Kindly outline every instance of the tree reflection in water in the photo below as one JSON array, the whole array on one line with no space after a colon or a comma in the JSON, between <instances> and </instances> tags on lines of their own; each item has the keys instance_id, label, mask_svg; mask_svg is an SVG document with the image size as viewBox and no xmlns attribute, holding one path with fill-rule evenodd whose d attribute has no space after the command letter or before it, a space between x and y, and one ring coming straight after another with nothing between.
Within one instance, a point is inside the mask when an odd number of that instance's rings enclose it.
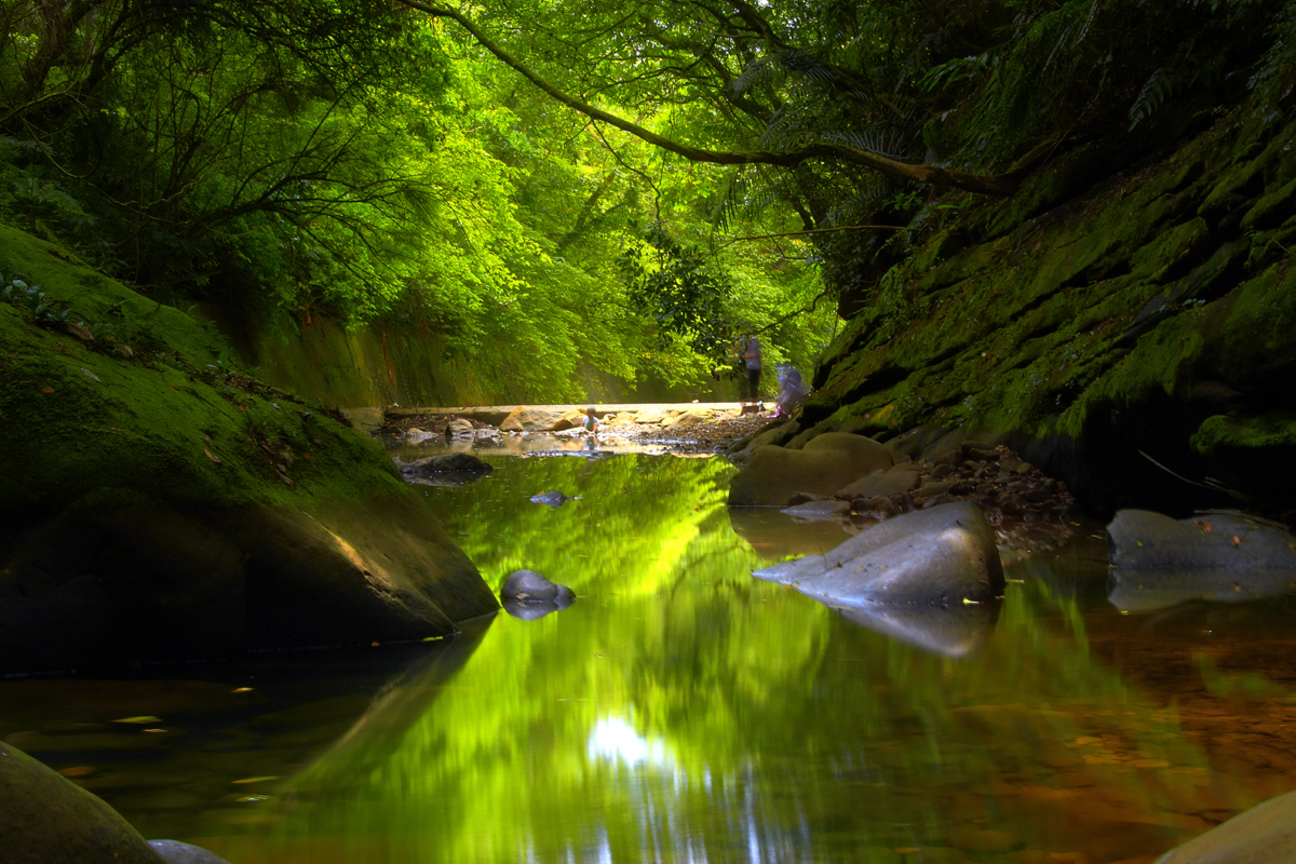
<instances>
[{"instance_id":1,"label":"tree reflection in water","mask_svg":"<svg viewBox=\"0 0 1296 864\"><path fill-rule=\"evenodd\" d=\"M749 577L763 559L731 526L724 500L730 467L721 461L625 455L610 458L499 459L489 478L459 489L430 490L428 500L492 585L513 569L530 568L574 589L580 599L568 609L529 622L498 615L460 671L408 689L398 722L367 722L289 783L271 824L204 840L234 862L796 861L893 862L1146 861L1231 813L1287 788L1273 757L1199 746L1195 722L1178 707L1224 696L1207 692L1201 675L1173 659L1202 649L1197 629L1159 631L1116 611L1104 600L1106 569L1094 544L1010 567L1007 597L985 645L961 659L947 658L861 627L792 590ZM1291 712L1292 683L1267 679L1263 709L1280 724ZM583 498L559 509L534 506L528 497L552 488ZM1245 623L1249 638L1292 641L1288 626ZM1210 665L1212 688L1227 687L1228 673Z\"/></svg>"}]
</instances>

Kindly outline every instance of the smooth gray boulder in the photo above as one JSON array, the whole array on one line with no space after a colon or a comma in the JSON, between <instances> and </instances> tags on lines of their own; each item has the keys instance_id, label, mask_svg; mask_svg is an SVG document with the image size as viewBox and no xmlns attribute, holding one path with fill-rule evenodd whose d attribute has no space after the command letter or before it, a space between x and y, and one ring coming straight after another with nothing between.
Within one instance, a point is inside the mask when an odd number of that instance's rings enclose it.
<instances>
[{"instance_id":1,"label":"smooth gray boulder","mask_svg":"<svg viewBox=\"0 0 1296 864\"><path fill-rule=\"evenodd\" d=\"M1154 512L1139 510L1123 510L1118 512L1107 528L1110 561L1113 568L1124 570L1180 570L1276 568L1296 570L1296 538L1273 524L1239 514L1226 512L1204 513L1191 519L1179 520Z\"/></svg>"},{"instance_id":2,"label":"smooth gray boulder","mask_svg":"<svg viewBox=\"0 0 1296 864\"><path fill-rule=\"evenodd\" d=\"M151 840L147 843L170 864L231 864L228 861L203 848L178 841L162 839L163 840Z\"/></svg>"},{"instance_id":3,"label":"smooth gray boulder","mask_svg":"<svg viewBox=\"0 0 1296 864\"><path fill-rule=\"evenodd\" d=\"M1277 796L1239 814L1192 840L1175 848L1158 859L1154 864L1289 864L1296 859L1296 791Z\"/></svg>"},{"instance_id":4,"label":"smooth gray boulder","mask_svg":"<svg viewBox=\"0 0 1296 864\"><path fill-rule=\"evenodd\" d=\"M74 784L11 744L0 742L0 861L26 864L164 864L164 860L126 820L98 797Z\"/></svg>"},{"instance_id":5,"label":"smooth gray boulder","mask_svg":"<svg viewBox=\"0 0 1296 864\"><path fill-rule=\"evenodd\" d=\"M804 593L846 603L957 606L988 601L1001 594L1004 586L1002 567L992 532L981 510L969 502L957 502L903 515L872 526L823 555L808 556L755 571L756 577L787 584Z\"/></svg>"}]
</instances>

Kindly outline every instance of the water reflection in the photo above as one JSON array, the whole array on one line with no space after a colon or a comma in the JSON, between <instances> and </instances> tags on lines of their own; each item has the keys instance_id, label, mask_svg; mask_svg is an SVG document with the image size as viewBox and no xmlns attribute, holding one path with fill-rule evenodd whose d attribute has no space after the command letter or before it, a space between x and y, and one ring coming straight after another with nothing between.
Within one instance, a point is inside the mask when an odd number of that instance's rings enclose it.
<instances>
[{"instance_id":1,"label":"water reflection","mask_svg":"<svg viewBox=\"0 0 1296 864\"><path fill-rule=\"evenodd\" d=\"M1289 601L1270 600L1265 618L1232 618L1256 607L1191 608L1154 626L1152 616L1123 615L1107 603L1100 541L1007 568L1009 583L993 632L975 655L957 661L854 623L797 592L750 577L770 547L755 548L732 529L724 500L729 467L722 462L621 455L610 459L497 459L491 476L461 489L428 489L428 500L492 585L514 570L530 568L574 589L580 600L562 613L527 622L499 615L456 667L395 681L341 740L302 770L265 788L267 801L198 809L176 836L212 849L236 864L432 864L436 862L953 862L957 864L1147 861L1232 813L1287 789L1296 773L1296 671L1287 660L1296 646ZM559 489L584 501L556 510L528 500L543 489ZM124 808L135 821L149 820L149 810Z\"/></svg>"}]
</instances>

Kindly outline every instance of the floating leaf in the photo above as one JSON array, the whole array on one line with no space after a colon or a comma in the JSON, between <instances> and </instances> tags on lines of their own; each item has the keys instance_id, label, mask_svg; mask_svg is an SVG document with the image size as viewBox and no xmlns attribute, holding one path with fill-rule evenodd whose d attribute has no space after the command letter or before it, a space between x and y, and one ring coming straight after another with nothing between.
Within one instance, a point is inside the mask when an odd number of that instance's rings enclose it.
<instances>
[{"instance_id":1,"label":"floating leaf","mask_svg":"<svg viewBox=\"0 0 1296 864\"><path fill-rule=\"evenodd\" d=\"M232 784L247 784L270 781L280 779L278 775L268 775L264 776L249 777L231 781Z\"/></svg>"},{"instance_id":2,"label":"floating leaf","mask_svg":"<svg viewBox=\"0 0 1296 864\"><path fill-rule=\"evenodd\" d=\"M211 453L210 449L204 448L204 452L207 457L212 461L218 464L221 462L219 457Z\"/></svg>"},{"instance_id":3,"label":"floating leaf","mask_svg":"<svg viewBox=\"0 0 1296 864\"><path fill-rule=\"evenodd\" d=\"M119 718L113 721L119 723L146 724L160 722L162 718L151 715L141 715L123 718Z\"/></svg>"},{"instance_id":4,"label":"floating leaf","mask_svg":"<svg viewBox=\"0 0 1296 864\"><path fill-rule=\"evenodd\" d=\"M1231 539L1232 544L1234 547L1238 547L1241 545L1242 541L1240 537L1234 534Z\"/></svg>"},{"instance_id":5,"label":"floating leaf","mask_svg":"<svg viewBox=\"0 0 1296 864\"><path fill-rule=\"evenodd\" d=\"M59 769L57 773L66 777L78 777L87 775L97 770L89 766L75 766Z\"/></svg>"}]
</instances>

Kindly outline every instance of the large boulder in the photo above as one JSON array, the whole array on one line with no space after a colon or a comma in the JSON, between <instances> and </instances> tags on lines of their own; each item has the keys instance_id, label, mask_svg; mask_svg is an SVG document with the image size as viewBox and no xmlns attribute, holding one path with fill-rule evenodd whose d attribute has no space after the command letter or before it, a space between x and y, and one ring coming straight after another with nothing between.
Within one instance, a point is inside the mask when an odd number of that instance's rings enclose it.
<instances>
[{"instance_id":1,"label":"large boulder","mask_svg":"<svg viewBox=\"0 0 1296 864\"><path fill-rule=\"evenodd\" d=\"M250 648L346 645L453 635L455 623L499 608L475 568L449 538L420 499L392 494L320 503L311 511L269 506L177 512L149 507L72 510L39 526L0 559L0 673L77 670L143 660L206 659L239 655Z\"/></svg>"},{"instance_id":2,"label":"large boulder","mask_svg":"<svg viewBox=\"0 0 1296 864\"><path fill-rule=\"evenodd\" d=\"M534 407L520 406L508 415L499 425L499 429L504 432L529 432L552 431L562 418L561 412L551 411Z\"/></svg>"},{"instance_id":3,"label":"large boulder","mask_svg":"<svg viewBox=\"0 0 1296 864\"><path fill-rule=\"evenodd\" d=\"M793 494L803 492L830 498L844 486L875 470L889 468L892 463L891 453L886 447L869 438L847 433L826 433L816 437L799 450L767 445L756 448L737 474L730 479L729 505L734 506L786 505Z\"/></svg>"},{"instance_id":4,"label":"large boulder","mask_svg":"<svg viewBox=\"0 0 1296 864\"><path fill-rule=\"evenodd\" d=\"M755 571L756 577L785 584L839 611L851 620L921 648L953 656L964 656L984 643L997 615L996 599L1004 588L1003 571L992 533L981 510L969 502L958 502L900 516L869 528L825 554L808 556Z\"/></svg>"},{"instance_id":5,"label":"large boulder","mask_svg":"<svg viewBox=\"0 0 1296 864\"><path fill-rule=\"evenodd\" d=\"M1158 858L1155 864L1288 864L1296 859L1296 792L1289 792L1270 799L1230 819Z\"/></svg>"},{"instance_id":6,"label":"large boulder","mask_svg":"<svg viewBox=\"0 0 1296 864\"><path fill-rule=\"evenodd\" d=\"M165 859L122 817L95 795L77 786L11 744L0 742L0 860L17 864L165 864Z\"/></svg>"},{"instance_id":7,"label":"large boulder","mask_svg":"<svg viewBox=\"0 0 1296 864\"><path fill-rule=\"evenodd\" d=\"M231 364L228 349L196 320L77 264L51 245L0 225L0 271L28 273L52 308L64 308L79 329L69 330L7 302L0 307L0 674L78 669L127 661L225 657L251 648L348 644L454 633L453 623L498 609L491 591L376 442L344 422L340 414L254 380Z\"/></svg>"},{"instance_id":8,"label":"large boulder","mask_svg":"<svg viewBox=\"0 0 1296 864\"><path fill-rule=\"evenodd\" d=\"M982 511L970 502L957 502L907 514L872 526L823 555L807 556L755 571L756 577L789 585L802 592L842 602L904 605L957 606L994 599L1004 588L1003 573L994 538Z\"/></svg>"}]
</instances>

